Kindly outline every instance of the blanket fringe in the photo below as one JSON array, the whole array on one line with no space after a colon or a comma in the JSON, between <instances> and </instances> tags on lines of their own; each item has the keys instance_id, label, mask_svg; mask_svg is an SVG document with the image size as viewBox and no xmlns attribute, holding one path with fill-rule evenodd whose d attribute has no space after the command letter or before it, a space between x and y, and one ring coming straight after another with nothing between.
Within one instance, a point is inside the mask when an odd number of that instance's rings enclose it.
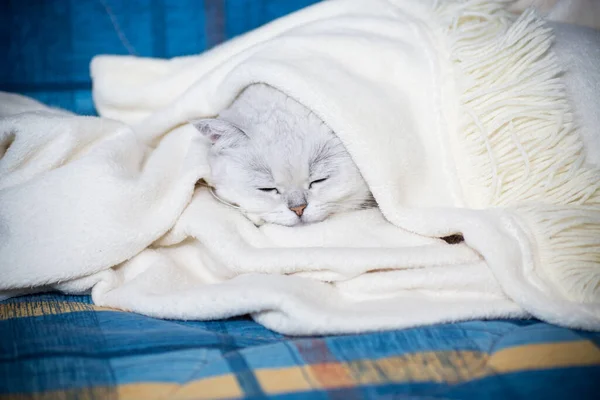
<instances>
[{"instance_id":1,"label":"blanket fringe","mask_svg":"<svg viewBox=\"0 0 600 400\"><path fill-rule=\"evenodd\" d=\"M597 207L589 206L536 206L520 206L513 208L520 219L526 222L529 229L535 231L538 258L537 263L550 280L552 285L562 292L564 297L572 301L584 303L594 303L600 301L600 211Z\"/></svg>"},{"instance_id":2,"label":"blanket fringe","mask_svg":"<svg viewBox=\"0 0 600 400\"><path fill-rule=\"evenodd\" d=\"M553 33L531 9L516 19L508 10L509 0L464 0L437 2L434 10L446 27L452 61L457 71L461 97L461 120L456 139L464 156L456 161L469 164L459 164L464 193L471 208L518 207L517 212L527 223L537 247L539 268L570 300L587 302L600 301L600 169L586 164L584 144L579 135L561 76L562 72L551 49Z\"/></svg>"}]
</instances>

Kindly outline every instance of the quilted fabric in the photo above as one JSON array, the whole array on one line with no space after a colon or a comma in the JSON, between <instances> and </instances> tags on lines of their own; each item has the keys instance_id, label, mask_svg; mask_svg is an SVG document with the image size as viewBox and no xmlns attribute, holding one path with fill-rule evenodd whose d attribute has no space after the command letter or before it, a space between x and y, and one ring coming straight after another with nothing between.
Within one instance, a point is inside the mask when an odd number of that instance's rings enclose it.
<instances>
[{"instance_id":1,"label":"quilted fabric","mask_svg":"<svg viewBox=\"0 0 600 400\"><path fill-rule=\"evenodd\" d=\"M47 104L64 108L82 114L95 114L90 91L89 63L93 56L99 54L130 54L166 58L199 53L219 43L264 24L278 17L319 1L317 0L129 0L2 0L0 4L0 54L4 55L0 68L0 90L21 93L35 98Z\"/></svg>"},{"instance_id":2,"label":"quilted fabric","mask_svg":"<svg viewBox=\"0 0 600 400\"><path fill-rule=\"evenodd\" d=\"M258 398L266 396L290 399L317 398L458 398L463 399L500 398L596 398L600 373L600 335L561 328L535 321L480 321L360 335L296 338L278 335L245 318L210 322L165 321L93 306L88 297L48 294L15 298L0 304L0 399L49 399ZM86 114L95 114L90 92L89 61L96 54L104 53L167 57L197 53L317 0L4 0L0 2L0 50L4 57L0 67L0 90L23 93L51 105Z\"/></svg>"},{"instance_id":3,"label":"quilted fabric","mask_svg":"<svg viewBox=\"0 0 600 400\"><path fill-rule=\"evenodd\" d=\"M575 331L533 321L480 321L359 335L301 338L286 337L272 332L245 318L211 322L166 321L93 306L88 297L48 294L11 299L0 304L0 399L46 399L64 398L107 399L260 398L267 396L290 399L317 398L401 398L413 396L420 398L500 399L535 398L596 398L600 373L600 334Z\"/></svg>"}]
</instances>

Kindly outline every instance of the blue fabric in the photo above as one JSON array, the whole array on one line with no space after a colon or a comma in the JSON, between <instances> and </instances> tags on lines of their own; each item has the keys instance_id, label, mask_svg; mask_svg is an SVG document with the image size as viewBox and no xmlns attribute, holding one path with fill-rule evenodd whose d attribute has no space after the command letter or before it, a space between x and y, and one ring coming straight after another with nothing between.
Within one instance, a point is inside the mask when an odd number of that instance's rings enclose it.
<instances>
[{"instance_id":1,"label":"blue fabric","mask_svg":"<svg viewBox=\"0 0 600 400\"><path fill-rule=\"evenodd\" d=\"M128 54L166 58L199 53L228 39L258 27L276 18L317 2L317 0L74 0L1 0L0 5L0 52L4 58L0 64L0 90L24 94L48 104L83 114L95 114L91 93L91 84L89 74L89 63L93 56L100 54Z\"/></svg>"},{"instance_id":2,"label":"blue fabric","mask_svg":"<svg viewBox=\"0 0 600 400\"><path fill-rule=\"evenodd\" d=\"M473 399L595 398L600 388L600 334L575 331L533 321L478 321L359 335L306 338L289 338L270 331L246 318L207 322L167 321L93 306L88 297L49 294L17 298L0 303L0 399L73 398L99 399L178 398L252 398L263 397L303 399L419 397ZM0 90L19 92L49 104L84 114L94 114L88 68L91 58L97 54L136 54L141 56L170 57L197 53L318 0L5 0L0 2L0 50L5 57L0 66Z\"/></svg>"},{"instance_id":3,"label":"blue fabric","mask_svg":"<svg viewBox=\"0 0 600 400\"><path fill-rule=\"evenodd\" d=\"M579 332L535 321L477 321L367 334L303 338L287 337L270 331L246 318L204 322L167 321L93 306L89 297L46 294L11 299L0 303L0 400L19 394L21 399L48 398L128 399L149 398L149 393L159 398L254 398L267 396L275 398L383 398L409 396L446 399L595 398L599 388L600 366L599 333Z\"/></svg>"}]
</instances>

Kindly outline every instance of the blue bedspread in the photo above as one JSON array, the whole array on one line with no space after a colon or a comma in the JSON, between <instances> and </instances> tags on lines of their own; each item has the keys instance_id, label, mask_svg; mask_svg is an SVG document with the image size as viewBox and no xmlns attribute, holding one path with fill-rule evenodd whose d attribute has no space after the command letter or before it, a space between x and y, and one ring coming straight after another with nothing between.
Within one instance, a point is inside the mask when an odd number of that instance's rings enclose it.
<instances>
[{"instance_id":1,"label":"blue bedspread","mask_svg":"<svg viewBox=\"0 0 600 400\"><path fill-rule=\"evenodd\" d=\"M372 334L309 338L292 338L278 335L245 318L211 322L166 321L92 306L89 298L50 294L17 298L0 303L0 399L188 399L259 398L267 395L290 399L311 397L324 399L381 398L533 399L544 398L595 398L600 388L600 334L573 331L534 321L478 321ZM93 55L105 53L168 57L196 53L318 0L5 0L0 1L0 51L4 58L0 66L0 89L26 94L44 102L84 114L94 114L88 66Z\"/></svg>"},{"instance_id":2,"label":"blue bedspread","mask_svg":"<svg viewBox=\"0 0 600 400\"><path fill-rule=\"evenodd\" d=\"M600 374L600 334L574 331L534 321L477 321L371 334L307 338L286 337L272 332L246 318L209 322L168 321L93 306L88 297L47 294L16 298L0 303L0 399L160 399L193 399L257 398L265 395L290 399L312 397L325 399L379 398L502 399L597 398Z\"/></svg>"},{"instance_id":3,"label":"blue bedspread","mask_svg":"<svg viewBox=\"0 0 600 400\"><path fill-rule=\"evenodd\" d=\"M100 54L128 54L149 57L168 58L199 53L237 35L247 32L283 15L315 3L320 0L0 0L0 90L21 93L40 100L44 103L89 115L96 114L92 101L89 64L93 56Z\"/></svg>"}]
</instances>

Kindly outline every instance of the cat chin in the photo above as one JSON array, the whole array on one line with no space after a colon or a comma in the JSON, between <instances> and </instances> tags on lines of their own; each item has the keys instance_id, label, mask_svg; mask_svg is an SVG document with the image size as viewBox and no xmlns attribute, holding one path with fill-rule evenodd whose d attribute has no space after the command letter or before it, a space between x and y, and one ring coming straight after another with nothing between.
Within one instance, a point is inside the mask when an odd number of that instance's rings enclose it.
<instances>
[{"instance_id":1,"label":"cat chin","mask_svg":"<svg viewBox=\"0 0 600 400\"><path fill-rule=\"evenodd\" d=\"M246 217L256 225L259 226L265 224L272 224L290 227L302 226L322 222L335 214L368 208L364 206L358 207L338 208L333 210L328 207L324 207L321 205L309 205L309 206L304 214L301 218L296 217L295 214L282 209L270 212L258 213L253 213L245 212Z\"/></svg>"},{"instance_id":2,"label":"cat chin","mask_svg":"<svg viewBox=\"0 0 600 400\"><path fill-rule=\"evenodd\" d=\"M305 225L309 224L318 223L323 221L327 219L331 214L332 213L326 213L318 215L306 214L304 215L300 222Z\"/></svg>"},{"instance_id":3,"label":"cat chin","mask_svg":"<svg viewBox=\"0 0 600 400\"><path fill-rule=\"evenodd\" d=\"M283 216L274 217L271 215L254 216L252 217L248 215L250 220L257 219L262 220L262 223L273 224L291 227L301 226L321 222L328 218L329 214L314 216L306 215L302 218L298 218L294 216Z\"/></svg>"}]
</instances>

